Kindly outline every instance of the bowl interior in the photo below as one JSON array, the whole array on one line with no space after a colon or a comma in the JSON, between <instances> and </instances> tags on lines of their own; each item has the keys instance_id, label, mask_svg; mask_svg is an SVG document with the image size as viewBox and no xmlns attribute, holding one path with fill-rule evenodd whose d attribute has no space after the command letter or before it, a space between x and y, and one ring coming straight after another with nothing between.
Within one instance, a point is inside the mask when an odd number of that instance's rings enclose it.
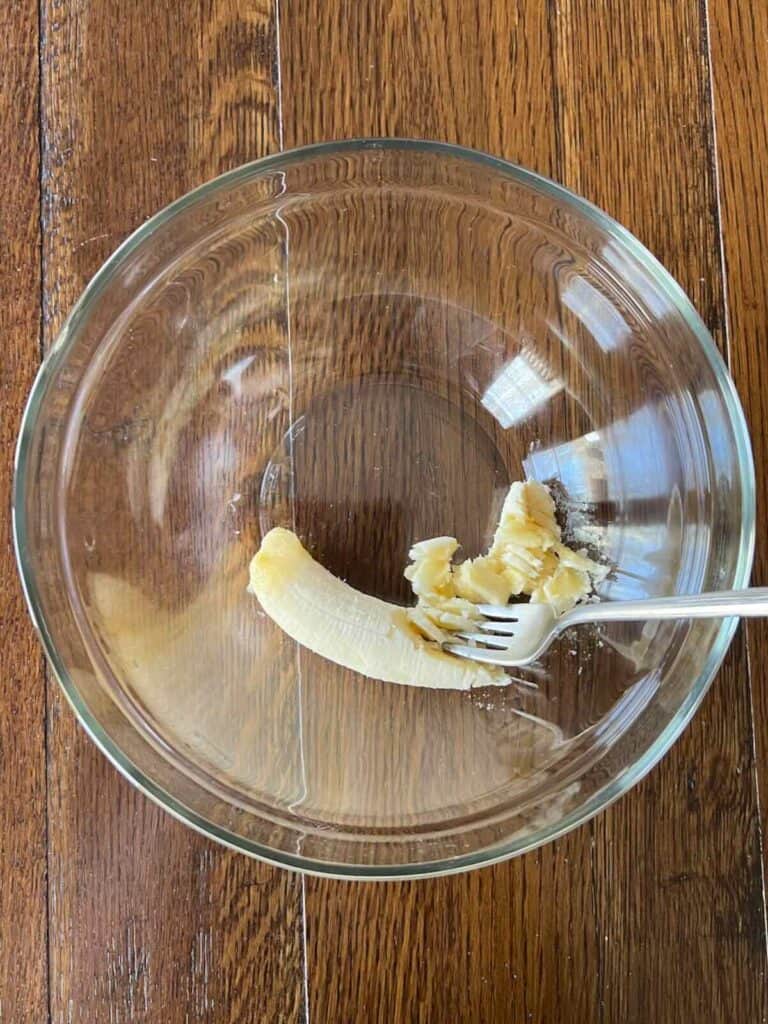
<instances>
[{"instance_id":1,"label":"bowl interior","mask_svg":"<svg viewBox=\"0 0 768 1024\"><path fill-rule=\"evenodd\" d=\"M292 525L318 560L357 588L395 602L410 601L403 570L411 543L435 534L455 534L470 557L487 546L509 481L527 477L549 482L559 499L567 538L615 568L600 592L605 600L730 587L748 572L751 496L745 432L724 371L703 327L671 281L639 245L586 205L523 171L446 148L395 144L319 148L257 165L208 187L157 218L114 257L79 304L37 386L21 442L19 543L34 610L59 672L91 731L125 769L179 814L247 850L335 872L430 870L523 849L589 814L653 761L698 700L727 644L729 627L718 623L615 624L567 633L534 669L517 671L507 688L463 693L419 690L370 681L299 648L266 617L246 591L248 560L272 525Z\"/></svg>"}]
</instances>

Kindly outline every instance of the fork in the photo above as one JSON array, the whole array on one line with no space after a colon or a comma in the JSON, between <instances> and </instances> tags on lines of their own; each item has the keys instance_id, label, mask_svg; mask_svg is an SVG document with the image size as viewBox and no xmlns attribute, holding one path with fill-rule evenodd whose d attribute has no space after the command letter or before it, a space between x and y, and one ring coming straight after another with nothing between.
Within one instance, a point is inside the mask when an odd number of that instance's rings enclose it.
<instances>
[{"instance_id":1,"label":"fork","mask_svg":"<svg viewBox=\"0 0 768 1024\"><path fill-rule=\"evenodd\" d=\"M443 643L443 650L467 659L503 666L521 666L529 664L539 658L561 632L573 626L603 622L664 620L684 618L697 619L735 617L768 617L768 587L629 601L582 604L559 616L548 604L513 603L505 606L478 605L482 618L477 626L478 632L458 632L453 635L469 643Z\"/></svg>"}]
</instances>

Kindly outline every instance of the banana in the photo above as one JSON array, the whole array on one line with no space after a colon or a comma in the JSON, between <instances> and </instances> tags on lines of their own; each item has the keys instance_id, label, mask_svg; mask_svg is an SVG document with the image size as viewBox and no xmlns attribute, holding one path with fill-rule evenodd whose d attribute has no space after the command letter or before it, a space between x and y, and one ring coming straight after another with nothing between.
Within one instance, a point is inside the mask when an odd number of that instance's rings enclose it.
<instances>
[{"instance_id":1,"label":"banana","mask_svg":"<svg viewBox=\"0 0 768 1024\"><path fill-rule=\"evenodd\" d=\"M513 482L505 499L499 523L487 554L456 564L452 563L459 543L452 537L441 537L419 542L409 552L411 563L404 571L419 602L409 615L421 633L432 638L436 627L471 629L473 615L477 618L476 604L504 605L514 596L525 594L535 603L549 603L559 615L590 594L594 585L604 579L607 569L587 557L585 552L574 551L562 543L554 502L547 487L535 481ZM464 622L458 623L455 616L459 608Z\"/></svg>"},{"instance_id":2,"label":"banana","mask_svg":"<svg viewBox=\"0 0 768 1024\"><path fill-rule=\"evenodd\" d=\"M467 690L478 687L505 684L510 680L503 670L466 661L444 653L436 643L425 639L409 616L409 610L361 593L337 578L312 558L292 531L275 527L265 535L260 548L250 563L250 591L259 601L263 609L288 635L313 652L364 675L387 682L438 689ZM442 635L436 627L431 634L436 639Z\"/></svg>"},{"instance_id":3,"label":"banana","mask_svg":"<svg viewBox=\"0 0 768 1024\"><path fill-rule=\"evenodd\" d=\"M456 565L452 562L459 545L454 537L438 537L416 543L410 551L411 564L404 571L418 601L414 608L402 608L358 592L326 570L312 558L292 531L276 527L265 536L260 549L251 561L249 590L257 597L266 613L289 635L313 652L365 675L388 682L432 688L466 690L487 685L503 685L510 680L502 669L465 661L442 652L441 646L454 632L476 628L480 615L477 604L506 604L512 595L527 594L533 602L549 603L558 615L589 595L594 585L605 577L607 569L563 544L552 498L546 486L530 481L511 485L491 547L486 554Z\"/></svg>"}]
</instances>

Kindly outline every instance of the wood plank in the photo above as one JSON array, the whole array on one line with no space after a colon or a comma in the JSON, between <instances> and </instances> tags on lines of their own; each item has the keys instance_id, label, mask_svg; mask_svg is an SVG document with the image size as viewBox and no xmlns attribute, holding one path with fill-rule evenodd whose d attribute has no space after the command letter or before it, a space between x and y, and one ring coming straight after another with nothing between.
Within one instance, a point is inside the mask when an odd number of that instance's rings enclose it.
<instances>
[{"instance_id":1,"label":"wood plank","mask_svg":"<svg viewBox=\"0 0 768 1024\"><path fill-rule=\"evenodd\" d=\"M738 640L700 715L665 761L639 789L591 824L534 854L469 876L388 886L351 887L331 881L307 880L307 906L310 1015L325 1019L440 1019L526 1021L733 1019L758 1020L765 1011L765 942L745 648ZM407 2L340 5L332 11L318 0L297 0L280 24L286 144L371 134L442 138L496 152L565 181L625 221L678 276L722 344L724 305L718 242L704 25L698 3L601 3L597 9L573 3L462 4L455 0L421 7L417 20ZM688 970L680 970L679 949L688 955Z\"/></svg>"},{"instance_id":2,"label":"wood plank","mask_svg":"<svg viewBox=\"0 0 768 1024\"><path fill-rule=\"evenodd\" d=\"M291 4L281 20L282 86L285 146L366 135L438 139L480 149L520 162L543 174L555 174L557 147L554 95L547 87L552 81L551 25L545 5L520 1L508 5L482 0L468 4L451 1L421 5L417 16L409 0L339 4L330 9L320 0L302 0Z\"/></svg>"},{"instance_id":3,"label":"wood plank","mask_svg":"<svg viewBox=\"0 0 768 1024\"><path fill-rule=\"evenodd\" d=\"M760 525L768 504L768 369L765 358L768 318L768 289L765 282L765 265L768 258L768 172L764 158L768 147L768 9L764 3L738 4L729 0L717 0L710 4L710 33L724 258L728 287L727 333L731 358L730 365L745 409L752 437L757 483L757 538L754 585L768 584L768 544ZM764 861L768 858L768 704L768 623L754 620L747 627L754 719L754 739L760 783Z\"/></svg>"},{"instance_id":4,"label":"wood plank","mask_svg":"<svg viewBox=\"0 0 768 1024\"><path fill-rule=\"evenodd\" d=\"M0 617L5 637L0 654L0 926L0 1020L42 1022L48 1013L46 927L45 681L42 655L25 607L15 567L8 510L11 498L13 454L23 407L38 364L41 331L38 119L39 97L37 3L22 0L0 7L0 145L8 168L0 210L0 316L2 399L0 410L0 508Z\"/></svg>"},{"instance_id":5,"label":"wood plank","mask_svg":"<svg viewBox=\"0 0 768 1024\"><path fill-rule=\"evenodd\" d=\"M301 1020L303 1009L300 880L223 849L186 830L130 787L87 740L54 684L48 698L49 756L51 1014L54 1021L239 1022ZM50 343L87 279L122 238L158 208L209 177L278 147L278 119L273 71L276 43L274 13L270 0L257 0L245 6L232 0L189 0L161 7L146 0L126 5L114 0L86 0L65 4L50 0L43 4L44 278L46 344Z\"/></svg>"},{"instance_id":6,"label":"wood plank","mask_svg":"<svg viewBox=\"0 0 768 1024\"><path fill-rule=\"evenodd\" d=\"M672 1019L759 1020L766 1014L765 940L748 667L744 639L740 632L700 713L661 765L632 796L595 821L595 855L605 942L603 961L605 1019ZM699 3L601 3L596 10L568 1L560 6L557 35L557 88L563 119L563 179L633 230L682 283L726 356L724 287L720 255L705 12ZM689 968L681 980L672 950L686 948Z\"/></svg>"},{"instance_id":7,"label":"wood plank","mask_svg":"<svg viewBox=\"0 0 768 1024\"><path fill-rule=\"evenodd\" d=\"M600 993L600 957L589 830L585 830L528 857L466 876L393 885L350 886L330 881L307 879L308 965L310 984L310 1017L322 1020L589 1020L597 1018ZM472 15L483 28L461 27L468 8L456 3L429 6L412 18L407 3L347 5L330 14L326 5L303 0L280 25L286 146L318 139L373 134L439 138L502 153L547 174L556 174L557 148L553 93L541 84L552 80L549 24L545 4L502 5L480 2ZM336 103L328 102L328 75L337 82ZM444 51L443 15L448 22L448 60ZM562 957L544 958L543 949L563 949ZM419 70L392 75L392 67Z\"/></svg>"}]
</instances>

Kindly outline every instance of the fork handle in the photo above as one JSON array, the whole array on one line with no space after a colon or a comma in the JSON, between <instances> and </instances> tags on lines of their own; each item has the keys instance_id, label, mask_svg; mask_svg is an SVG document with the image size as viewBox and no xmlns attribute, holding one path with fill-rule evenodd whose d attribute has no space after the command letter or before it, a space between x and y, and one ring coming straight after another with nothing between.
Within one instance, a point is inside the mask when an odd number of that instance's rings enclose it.
<instances>
[{"instance_id":1,"label":"fork handle","mask_svg":"<svg viewBox=\"0 0 768 1024\"><path fill-rule=\"evenodd\" d=\"M768 586L735 591L725 591L630 601L622 601L580 605L560 617L558 621L558 630L581 623L615 621L644 621L686 618L697 619L735 617L768 617Z\"/></svg>"}]
</instances>

